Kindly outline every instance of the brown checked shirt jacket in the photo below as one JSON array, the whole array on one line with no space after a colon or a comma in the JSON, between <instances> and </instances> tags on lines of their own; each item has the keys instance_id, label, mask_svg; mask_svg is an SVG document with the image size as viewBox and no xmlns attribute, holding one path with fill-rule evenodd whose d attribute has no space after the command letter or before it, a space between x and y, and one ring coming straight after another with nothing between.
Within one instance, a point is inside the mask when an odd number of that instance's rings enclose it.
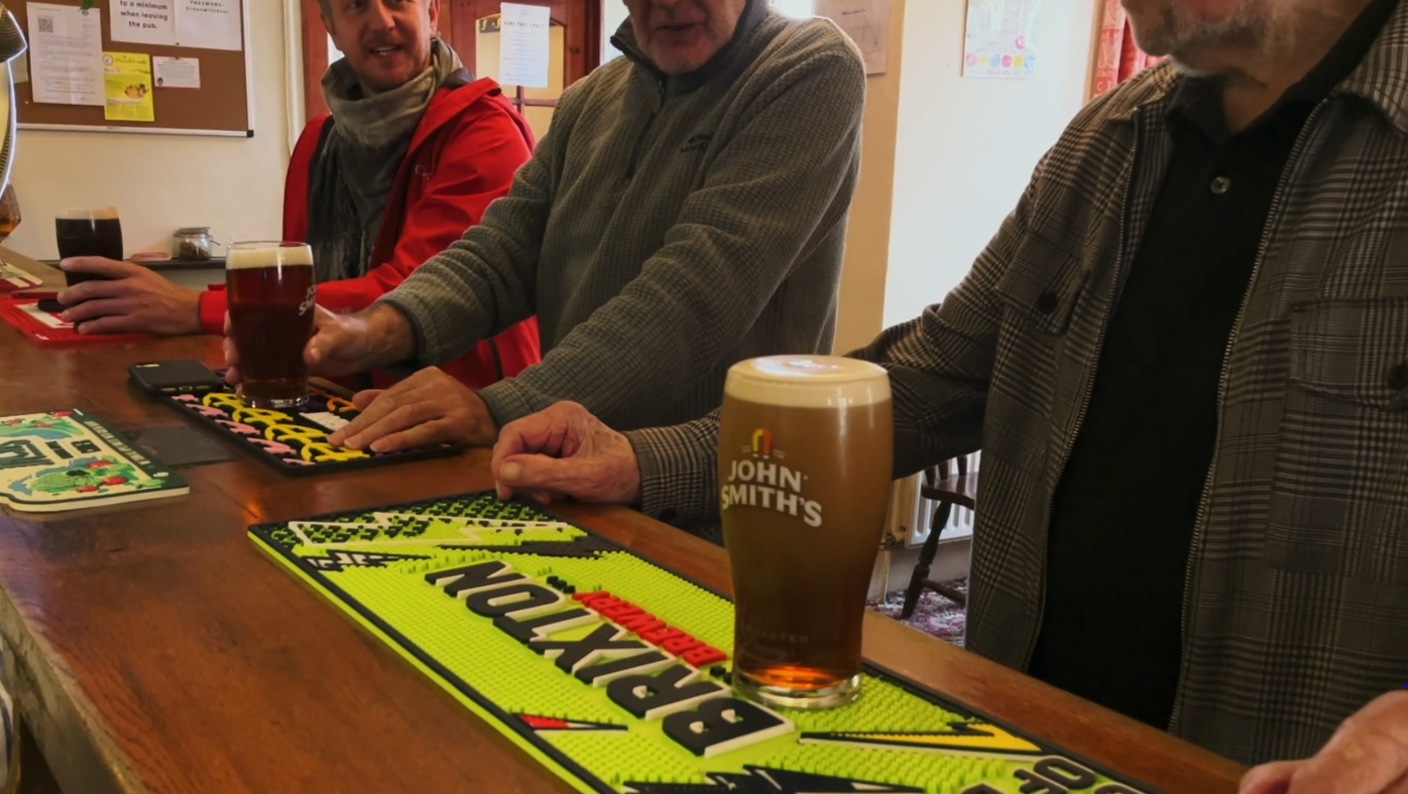
<instances>
[{"instance_id":1,"label":"brown checked shirt jacket","mask_svg":"<svg viewBox=\"0 0 1408 794\"><path fill-rule=\"evenodd\" d=\"M1243 763L1310 756L1341 722L1378 695L1408 685L1408 4L1401 5L1358 68L1317 105L1298 139L1273 201L1255 269L1227 350L1221 381L1217 437L1187 564L1179 683L1169 731ZM983 486L975 530L967 647L1018 670L1028 666L1043 612L1046 535L1052 496L1084 419L1103 338L1134 249L1143 234L1173 146L1165 124L1179 74L1163 64L1085 108L1039 165L1027 190L964 282L946 300L853 355L884 364L891 372L897 421L897 476L979 447L984 453ZM716 513L715 416L687 424L629 433L642 465L644 512L684 522Z\"/></svg>"}]
</instances>

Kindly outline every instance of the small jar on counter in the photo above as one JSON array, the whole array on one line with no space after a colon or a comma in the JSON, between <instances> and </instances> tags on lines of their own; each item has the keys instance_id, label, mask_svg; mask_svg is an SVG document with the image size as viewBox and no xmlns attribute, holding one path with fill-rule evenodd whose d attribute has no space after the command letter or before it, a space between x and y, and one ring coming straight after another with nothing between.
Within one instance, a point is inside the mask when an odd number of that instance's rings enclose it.
<instances>
[{"instance_id":1,"label":"small jar on counter","mask_svg":"<svg viewBox=\"0 0 1408 794\"><path fill-rule=\"evenodd\" d=\"M176 230L173 236L173 258L180 260L204 261L211 259L214 247L218 244L211 235L208 227L184 227Z\"/></svg>"}]
</instances>

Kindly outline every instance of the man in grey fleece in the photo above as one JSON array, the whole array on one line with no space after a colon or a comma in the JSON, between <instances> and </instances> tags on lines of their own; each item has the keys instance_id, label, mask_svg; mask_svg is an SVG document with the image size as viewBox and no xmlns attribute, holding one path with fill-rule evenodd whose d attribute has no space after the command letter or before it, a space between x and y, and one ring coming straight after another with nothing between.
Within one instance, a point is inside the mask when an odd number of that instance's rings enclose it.
<instances>
[{"instance_id":1,"label":"man in grey fleece","mask_svg":"<svg viewBox=\"0 0 1408 794\"><path fill-rule=\"evenodd\" d=\"M626 0L631 15L612 41L625 54L565 91L548 134L505 197L493 203L480 223L368 311L346 317L322 313L305 355L316 373L334 375L411 362L433 367L536 312L545 355L541 365L475 393L430 367L388 390L359 393L362 417L334 436L332 442L385 451L440 441L490 445L501 425L567 398L581 403L619 428L645 427L684 421L717 404L728 365L743 358L770 353L830 350L848 207L858 175L865 72L858 52L829 20L791 20L771 10L765 0Z\"/></svg>"}]
</instances>

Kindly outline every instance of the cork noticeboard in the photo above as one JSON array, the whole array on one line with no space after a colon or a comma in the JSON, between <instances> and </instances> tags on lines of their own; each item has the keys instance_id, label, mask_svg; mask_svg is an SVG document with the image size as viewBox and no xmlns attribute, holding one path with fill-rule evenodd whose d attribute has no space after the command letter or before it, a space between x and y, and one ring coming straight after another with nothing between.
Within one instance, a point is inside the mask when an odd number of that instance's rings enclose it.
<instances>
[{"instance_id":1,"label":"cork noticeboard","mask_svg":"<svg viewBox=\"0 0 1408 794\"><path fill-rule=\"evenodd\" d=\"M15 89L19 128L24 129L48 129L253 137L253 117L250 81L249 0L239 0L242 31L240 51L113 41L111 37L111 0L94 0L91 7L100 10L102 43L104 52L145 53L152 57L173 57L198 60L200 88L153 87L154 121L107 120L102 106L35 103L32 81L16 82ZM22 30L29 32L28 9L30 0L11 1L5 4L16 16ZM41 0L51 4L79 7L82 0Z\"/></svg>"}]
</instances>

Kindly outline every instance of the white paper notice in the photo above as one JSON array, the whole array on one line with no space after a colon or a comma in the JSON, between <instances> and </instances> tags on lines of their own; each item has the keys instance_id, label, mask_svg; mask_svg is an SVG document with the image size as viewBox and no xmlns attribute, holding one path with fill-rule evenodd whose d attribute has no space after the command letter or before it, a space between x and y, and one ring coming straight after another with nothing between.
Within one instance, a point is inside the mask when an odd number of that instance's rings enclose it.
<instances>
[{"instance_id":1,"label":"white paper notice","mask_svg":"<svg viewBox=\"0 0 1408 794\"><path fill-rule=\"evenodd\" d=\"M76 6L65 6L41 3L29 3L28 10L30 41L30 70L34 101L38 103L105 106L106 102L104 91L104 72L101 37L101 14L99 9L81 10Z\"/></svg>"},{"instance_id":2,"label":"white paper notice","mask_svg":"<svg viewBox=\"0 0 1408 794\"><path fill-rule=\"evenodd\" d=\"M499 84L527 87L549 87L550 39L550 7L501 3Z\"/></svg>"},{"instance_id":3,"label":"white paper notice","mask_svg":"<svg viewBox=\"0 0 1408 794\"><path fill-rule=\"evenodd\" d=\"M175 42L175 29L173 19L173 0L110 0L111 22L111 37L114 42L131 42L172 46Z\"/></svg>"},{"instance_id":4,"label":"white paper notice","mask_svg":"<svg viewBox=\"0 0 1408 794\"><path fill-rule=\"evenodd\" d=\"M829 18L842 28L855 43L863 55L867 75L881 74L886 71L888 63L890 16L890 0L817 0L817 15Z\"/></svg>"},{"instance_id":5,"label":"white paper notice","mask_svg":"<svg viewBox=\"0 0 1408 794\"><path fill-rule=\"evenodd\" d=\"M176 0L177 4L175 21L177 46L225 50L241 50L243 42L242 36L243 26L239 0Z\"/></svg>"},{"instance_id":6,"label":"white paper notice","mask_svg":"<svg viewBox=\"0 0 1408 794\"><path fill-rule=\"evenodd\" d=\"M199 60L192 58L176 58L157 56L153 56L154 82L156 88L177 88L200 89L200 75Z\"/></svg>"}]
</instances>

